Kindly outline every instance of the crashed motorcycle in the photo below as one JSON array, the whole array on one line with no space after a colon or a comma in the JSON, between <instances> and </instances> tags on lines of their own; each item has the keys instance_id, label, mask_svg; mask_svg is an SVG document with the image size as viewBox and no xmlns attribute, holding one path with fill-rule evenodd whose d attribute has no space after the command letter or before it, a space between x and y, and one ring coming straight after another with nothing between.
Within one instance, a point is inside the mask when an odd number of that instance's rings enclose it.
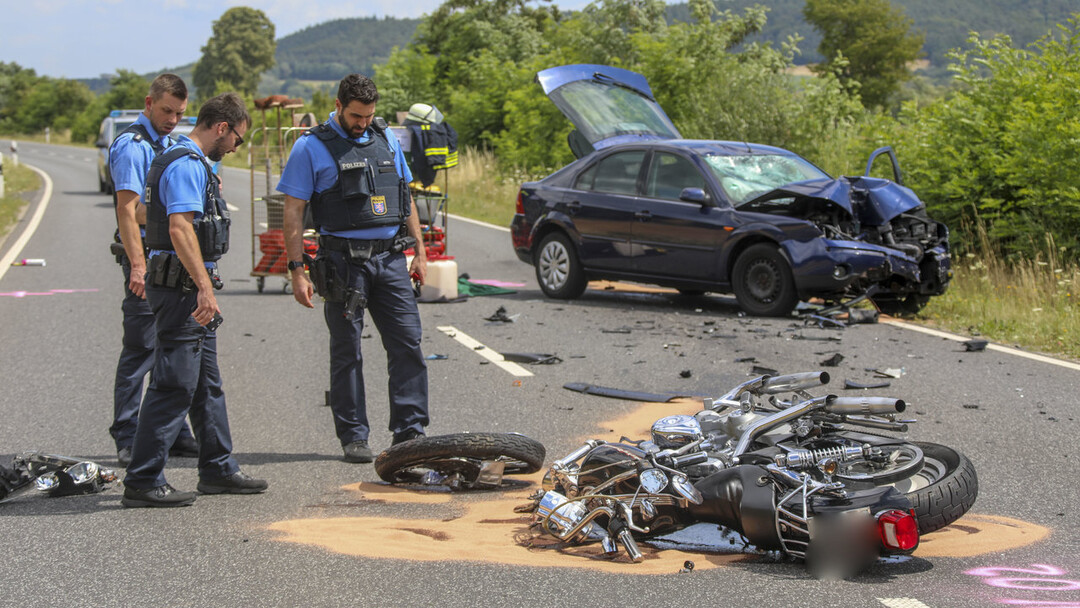
<instances>
[{"instance_id":1,"label":"crashed motorcycle","mask_svg":"<svg viewBox=\"0 0 1080 608\"><path fill-rule=\"evenodd\" d=\"M813 396L806 390L827 384L830 376L823 371L788 375L755 377L711 401L696 415L670 415L655 421L648 440L609 443L593 439L552 464L531 506L534 527L570 545L599 541L606 555L615 559L625 553L633 563L644 559L638 543L695 523L713 523L740 534L754 547L801 559L815 576L850 577L882 556L910 554L918 547L920 536L946 526L960 517L975 503L978 482L972 463L957 450L937 444L907 441L853 428L904 432L911 421L900 417L907 407L903 400L879 397Z\"/></svg>"},{"instance_id":2,"label":"crashed motorcycle","mask_svg":"<svg viewBox=\"0 0 1080 608\"><path fill-rule=\"evenodd\" d=\"M118 479L113 470L105 468L95 462L32 451L14 456L10 468L0 465L0 502L5 502L32 490L52 496L62 496L95 493L101 492Z\"/></svg>"}]
</instances>

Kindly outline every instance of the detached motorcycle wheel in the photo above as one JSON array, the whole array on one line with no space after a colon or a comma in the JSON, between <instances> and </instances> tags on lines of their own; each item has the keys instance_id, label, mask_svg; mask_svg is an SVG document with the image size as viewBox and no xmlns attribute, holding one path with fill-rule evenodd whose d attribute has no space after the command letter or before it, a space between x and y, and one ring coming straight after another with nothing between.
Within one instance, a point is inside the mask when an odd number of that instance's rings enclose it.
<instances>
[{"instance_id":1,"label":"detached motorcycle wheel","mask_svg":"<svg viewBox=\"0 0 1080 608\"><path fill-rule=\"evenodd\" d=\"M380 478L390 483L415 482L429 469L443 473L461 473L467 476L478 471L481 461L504 461L504 474L527 474L537 472L542 466L546 451L542 444L524 435L501 433L461 433L418 438L398 444L379 454L374 463L375 469Z\"/></svg>"},{"instance_id":2,"label":"detached motorcycle wheel","mask_svg":"<svg viewBox=\"0 0 1080 608\"><path fill-rule=\"evenodd\" d=\"M908 478L889 484L908 497L914 507L919 527L920 534L926 534L942 528L957 520L971 508L978 494L978 481L974 467L968 458L959 452L946 446L932 443L914 442L923 452L923 467Z\"/></svg>"}]
</instances>

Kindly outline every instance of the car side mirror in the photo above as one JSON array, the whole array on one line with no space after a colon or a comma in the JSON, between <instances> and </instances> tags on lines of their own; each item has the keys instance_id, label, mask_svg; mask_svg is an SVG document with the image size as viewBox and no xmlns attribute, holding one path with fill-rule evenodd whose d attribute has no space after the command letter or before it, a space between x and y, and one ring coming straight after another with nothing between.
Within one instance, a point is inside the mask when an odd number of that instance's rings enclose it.
<instances>
[{"instance_id":1,"label":"car side mirror","mask_svg":"<svg viewBox=\"0 0 1080 608\"><path fill-rule=\"evenodd\" d=\"M711 203L711 198L702 188L684 188L680 194L680 200L690 202L701 204L707 204Z\"/></svg>"},{"instance_id":2,"label":"car side mirror","mask_svg":"<svg viewBox=\"0 0 1080 608\"><path fill-rule=\"evenodd\" d=\"M95 146L99 148L107 148L108 146L104 139L100 139L96 141Z\"/></svg>"}]
</instances>

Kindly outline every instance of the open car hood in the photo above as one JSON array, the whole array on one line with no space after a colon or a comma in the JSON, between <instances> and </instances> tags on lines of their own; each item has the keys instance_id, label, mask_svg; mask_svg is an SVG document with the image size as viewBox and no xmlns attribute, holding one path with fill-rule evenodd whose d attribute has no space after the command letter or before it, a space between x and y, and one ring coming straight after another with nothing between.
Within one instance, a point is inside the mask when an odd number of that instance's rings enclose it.
<instances>
[{"instance_id":1,"label":"open car hood","mask_svg":"<svg viewBox=\"0 0 1080 608\"><path fill-rule=\"evenodd\" d=\"M615 144L641 140L681 139L681 135L656 101L646 79L641 75L624 69L592 64L574 64L546 69L537 74L536 79L546 94L576 128L579 133L571 136L571 145L573 149L575 139L582 139L595 150Z\"/></svg>"},{"instance_id":2,"label":"open car hood","mask_svg":"<svg viewBox=\"0 0 1080 608\"><path fill-rule=\"evenodd\" d=\"M819 201L825 201L840 207L863 225L883 225L901 214L922 206L921 202L912 190L888 180L857 176L843 176L835 179L819 179L789 184L766 193L738 206L739 210L798 216L806 216ZM788 213L782 213L785 207Z\"/></svg>"}]
</instances>

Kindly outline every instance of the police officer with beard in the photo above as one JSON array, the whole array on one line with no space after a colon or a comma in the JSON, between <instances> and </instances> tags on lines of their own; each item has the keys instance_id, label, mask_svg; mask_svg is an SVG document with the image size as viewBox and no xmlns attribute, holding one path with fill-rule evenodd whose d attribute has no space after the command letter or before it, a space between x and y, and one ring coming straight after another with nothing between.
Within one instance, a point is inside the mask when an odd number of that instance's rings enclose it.
<instances>
[{"instance_id":1,"label":"police officer with beard","mask_svg":"<svg viewBox=\"0 0 1080 608\"><path fill-rule=\"evenodd\" d=\"M146 265L142 239L142 227L145 223L146 211L141 199L151 161L173 144L169 136L185 112L188 94L185 83L176 75L166 73L155 78L145 99L145 108L134 123L117 136L110 147L108 158L113 183L119 236L125 252L117 256L124 272L125 296L122 304L123 318L123 345L116 370L114 388L114 420L109 430L115 441L120 465L127 466L130 462L140 403L142 399L144 378L152 367L155 345L153 313L145 299L144 284ZM194 457L198 455L198 447L186 422L170 450L172 456Z\"/></svg>"},{"instance_id":2,"label":"police officer with beard","mask_svg":"<svg viewBox=\"0 0 1080 608\"><path fill-rule=\"evenodd\" d=\"M294 297L302 305L313 309L312 296L317 291L324 299L324 318L330 334L331 383L329 397L337 435L348 463L372 462L362 365L361 340L365 307L370 313L388 356L390 424L394 444L422 436L429 421L427 368L420 346L422 328L409 273L421 284L426 276L426 258L417 212L406 185L413 179L395 137L374 114L379 95L374 83L364 75L351 74L340 81L335 108L328 121L310 130L295 143L276 189L285 195L284 232ZM319 239L319 252L311 267L314 286L305 273L302 242L304 208L308 200ZM402 251L414 245L416 254L409 269Z\"/></svg>"},{"instance_id":3,"label":"police officer with beard","mask_svg":"<svg viewBox=\"0 0 1080 608\"><path fill-rule=\"evenodd\" d=\"M199 446L197 489L204 494L250 494L264 491L268 484L243 473L232 455L232 444L216 349L216 329L223 319L213 291L221 286L215 263L227 251L230 220L226 205L220 194L219 182L206 159L216 162L239 147L251 122L242 99L232 92L209 99L201 109L191 137L181 136L175 146L152 162L144 198L147 206L146 243L151 251L147 266L146 293L155 318L158 348L149 388L139 416L132 457L124 482L124 507L177 507L193 504L196 494L176 490L166 482L163 472L169 450L189 411Z\"/></svg>"}]
</instances>

